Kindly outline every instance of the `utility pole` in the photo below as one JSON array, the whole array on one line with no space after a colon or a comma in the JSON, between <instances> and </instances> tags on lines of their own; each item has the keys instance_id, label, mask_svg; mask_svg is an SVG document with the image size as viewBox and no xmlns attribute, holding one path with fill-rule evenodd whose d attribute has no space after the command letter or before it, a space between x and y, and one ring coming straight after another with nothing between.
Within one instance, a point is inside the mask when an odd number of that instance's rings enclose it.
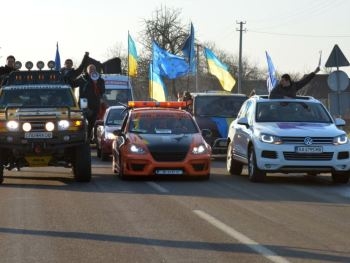
<instances>
[{"instance_id":1,"label":"utility pole","mask_svg":"<svg viewBox=\"0 0 350 263\"><path fill-rule=\"evenodd\" d=\"M240 28L235 30L240 32L239 53L239 68L238 85L238 91L236 92L241 93L242 91L242 35L243 31L247 31L244 29L243 28L243 24L246 24L246 22L244 22L240 21L242 22L237 22L235 23L240 25Z\"/></svg>"}]
</instances>

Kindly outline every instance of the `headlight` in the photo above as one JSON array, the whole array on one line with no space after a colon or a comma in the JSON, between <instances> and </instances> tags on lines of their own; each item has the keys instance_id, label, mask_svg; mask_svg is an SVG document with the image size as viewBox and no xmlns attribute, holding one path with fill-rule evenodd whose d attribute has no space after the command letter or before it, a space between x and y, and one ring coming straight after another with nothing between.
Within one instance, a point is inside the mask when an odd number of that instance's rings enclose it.
<instances>
[{"instance_id":1,"label":"headlight","mask_svg":"<svg viewBox=\"0 0 350 263\"><path fill-rule=\"evenodd\" d=\"M131 153L139 154L143 154L145 153L145 149L137 145L133 144L129 146L129 149Z\"/></svg>"},{"instance_id":2,"label":"headlight","mask_svg":"<svg viewBox=\"0 0 350 263\"><path fill-rule=\"evenodd\" d=\"M346 134L344 134L333 138L333 144L335 145L339 145L346 144L348 142L348 138Z\"/></svg>"},{"instance_id":3,"label":"headlight","mask_svg":"<svg viewBox=\"0 0 350 263\"><path fill-rule=\"evenodd\" d=\"M260 134L260 140L265 143L276 144L282 144L282 141L280 137L268 134Z\"/></svg>"},{"instance_id":4,"label":"headlight","mask_svg":"<svg viewBox=\"0 0 350 263\"><path fill-rule=\"evenodd\" d=\"M17 131L19 126L19 123L17 121L13 121L14 120L7 122L7 123L6 125L8 130L11 131Z\"/></svg>"},{"instance_id":5,"label":"headlight","mask_svg":"<svg viewBox=\"0 0 350 263\"><path fill-rule=\"evenodd\" d=\"M58 123L58 129L61 130L67 130L69 127L69 122L66 120L60 120Z\"/></svg>"},{"instance_id":6,"label":"headlight","mask_svg":"<svg viewBox=\"0 0 350 263\"><path fill-rule=\"evenodd\" d=\"M192 152L194 154L202 154L206 152L207 151L207 147L205 145L201 144L198 146L193 147Z\"/></svg>"},{"instance_id":7,"label":"headlight","mask_svg":"<svg viewBox=\"0 0 350 263\"><path fill-rule=\"evenodd\" d=\"M54 123L52 122L47 122L45 125L45 129L48 131L53 131L55 127Z\"/></svg>"},{"instance_id":8,"label":"headlight","mask_svg":"<svg viewBox=\"0 0 350 263\"><path fill-rule=\"evenodd\" d=\"M110 140L114 140L116 137L113 133L109 132L106 132L105 134L105 138Z\"/></svg>"},{"instance_id":9,"label":"headlight","mask_svg":"<svg viewBox=\"0 0 350 263\"><path fill-rule=\"evenodd\" d=\"M22 129L26 132L29 132L32 128L30 123L28 122L27 122L22 125Z\"/></svg>"}]
</instances>

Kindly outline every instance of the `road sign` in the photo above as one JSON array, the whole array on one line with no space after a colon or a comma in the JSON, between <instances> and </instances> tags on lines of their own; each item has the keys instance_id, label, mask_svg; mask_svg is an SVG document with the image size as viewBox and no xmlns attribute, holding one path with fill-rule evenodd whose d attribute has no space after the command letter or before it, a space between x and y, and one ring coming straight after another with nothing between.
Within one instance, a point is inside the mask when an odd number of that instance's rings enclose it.
<instances>
[{"instance_id":1,"label":"road sign","mask_svg":"<svg viewBox=\"0 0 350 263\"><path fill-rule=\"evenodd\" d=\"M345 91L349 84L349 79L346 73L342 71L338 70L333 72L328 76L328 77L327 81L328 85L332 91Z\"/></svg>"},{"instance_id":2,"label":"road sign","mask_svg":"<svg viewBox=\"0 0 350 263\"><path fill-rule=\"evenodd\" d=\"M340 49L338 45L335 45L325 65L327 67L334 67L349 66L350 64Z\"/></svg>"}]
</instances>

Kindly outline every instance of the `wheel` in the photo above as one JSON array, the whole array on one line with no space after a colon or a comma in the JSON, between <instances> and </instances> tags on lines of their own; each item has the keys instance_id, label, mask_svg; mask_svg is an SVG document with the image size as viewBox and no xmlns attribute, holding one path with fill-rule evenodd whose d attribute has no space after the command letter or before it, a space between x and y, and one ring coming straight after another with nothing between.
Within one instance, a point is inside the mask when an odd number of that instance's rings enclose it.
<instances>
[{"instance_id":1,"label":"wheel","mask_svg":"<svg viewBox=\"0 0 350 263\"><path fill-rule=\"evenodd\" d=\"M101 150L100 146L98 142L98 140L96 140L96 147L97 157L100 158L101 158Z\"/></svg>"},{"instance_id":2,"label":"wheel","mask_svg":"<svg viewBox=\"0 0 350 263\"><path fill-rule=\"evenodd\" d=\"M109 157L109 154L104 153L103 150L100 150L100 159L103 161L108 161Z\"/></svg>"},{"instance_id":3,"label":"wheel","mask_svg":"<svg viewBox=\"0 0 350 263\"><path fill-rule=\"evenodd\" d=\"M2 184L4 180L3 174L4 170L4 167L1 163L0 168L0 184Z\"/></svg>"},{"instance_id":4,"label":"wheel","mask_svg":"<svg viewBox=\"0 0 350 263\"><path fill-rule=\"evenodd\" d=\"M338 184L344 184L348 183L350 175L349 172L332 172L332 179L333 183Z\"/></svg>"},{"instance_id":5,"label":"wheel","mask_svg":"<svg viewBox=\"0 0 350 263\"><path fill-rule=\"evenodd\" d=\"M73 164L73 172L75 180L79 182L89 182L91 179L91 152L90 145L88 144L83 144L83 145L76 147L75 150Z\"/></svg>"},{"instance_id":6,"label":"wheel","mask_svg":"<svg viewBox=\"0 0 350 263\"><path fill-rule=\"evenodd\" d=\"M112 170L115 175L119 175L119 170L117 170L117 164L116 159L113 153L112 158Z\"/></svg>"},{"instance_id":7,"label":"wheel","mask_svg":"<svg viewBox=\"0 0 350 263\"><path fill-rule=\"evenodd\" d=\"M266 173L261 170L257 167L255 150L254 149L252 146L249 151L248 168L248 176L250 181L255 182L262 182L265 180L266 174Z\"/></svg>"},{"instance_id":8,"label":"wheel","mask_svg":"<svg viewBox=\"0 0 350 263\"><path fill-rule=\"evenodd\" d=\"M241 175L243 167L243 164L237 161L232 158L232 142L230 142L228 146L226 162L227 171L232 175Z\"/></svg>"}]
</instances>

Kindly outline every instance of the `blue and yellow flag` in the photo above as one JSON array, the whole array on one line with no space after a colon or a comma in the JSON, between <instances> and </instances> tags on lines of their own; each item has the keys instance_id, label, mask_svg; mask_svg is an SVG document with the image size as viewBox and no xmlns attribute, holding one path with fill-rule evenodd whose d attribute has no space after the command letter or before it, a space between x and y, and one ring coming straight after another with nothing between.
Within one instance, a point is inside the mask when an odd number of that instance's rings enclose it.
<instances>
[{"instance_id":1,"label":"blue and yellow flag","mask_svg":"<svg viewBox=\"0 0 350 263\"><path fill-rule=\"evenodd\" d=\"M167 91L164 83L160 76L153 70L153 66L152 61L149 66L149 97L157 101L166 101L167 95Z\"/></svg>"},{"instance_id":2,"label":"blue and yellow flag","mask_svg":"<svg viewBox=\"0 0 350 263\"><path fill-rule=\"evenodd\" d=\"M218 60L218 59L210 49L206 48L204 48L205 57L206 57L208 65L209 72L213 75L217 77L224 90L231 91L234 86L236 81L235 80L229 72L227 66Z\"/></svg>"},{"instance_id":3,"label":"blue and yellow flag","mask_svg":"<svg viewBox=\"0 0 350 263\"><path fill-rule=\"evenodd\" d=\"M194 28L192 22L191 25L190 34L188 37L185 42L183 46L182 51L189 64L189 73L191 73L195 74L196 72L196 60L194 44Z\"/></svg>"},{"instance_id":4,"label":"blue and yellow flag","mask_svg":"<svg viewBox=\"0 0 350 263\"><path fill-rule=\"evenodd\" d=\"M58 43L57 41L56 48L55 63L55 70L60 70L61 68L61 63L59 50Z\"/></svg>"},{"instance_id":5,"label":"blue and yellow flag","mask_svg":"<svg viewBox=\"0 0 350 263\"><path fill-rule=\"evenodd\" d=\"M137 76L137 65L138 57L136 48L135 43L131 37L129 33L128 35L128 75L133 77Z\"/></svg>"},{"instance_id":6,"label":"blue and yellow flag","mask_svg":"<svg viewBox=\"0 0 350 263\"><path fill-rule=\"evenodd\" d=\"M158 45L154 40L153 42L152 49L153 71L159 75L172 79L187 75L189 71L189 65L183 57L172 54L161 48Z\"/></svg>"}]
</instances>

